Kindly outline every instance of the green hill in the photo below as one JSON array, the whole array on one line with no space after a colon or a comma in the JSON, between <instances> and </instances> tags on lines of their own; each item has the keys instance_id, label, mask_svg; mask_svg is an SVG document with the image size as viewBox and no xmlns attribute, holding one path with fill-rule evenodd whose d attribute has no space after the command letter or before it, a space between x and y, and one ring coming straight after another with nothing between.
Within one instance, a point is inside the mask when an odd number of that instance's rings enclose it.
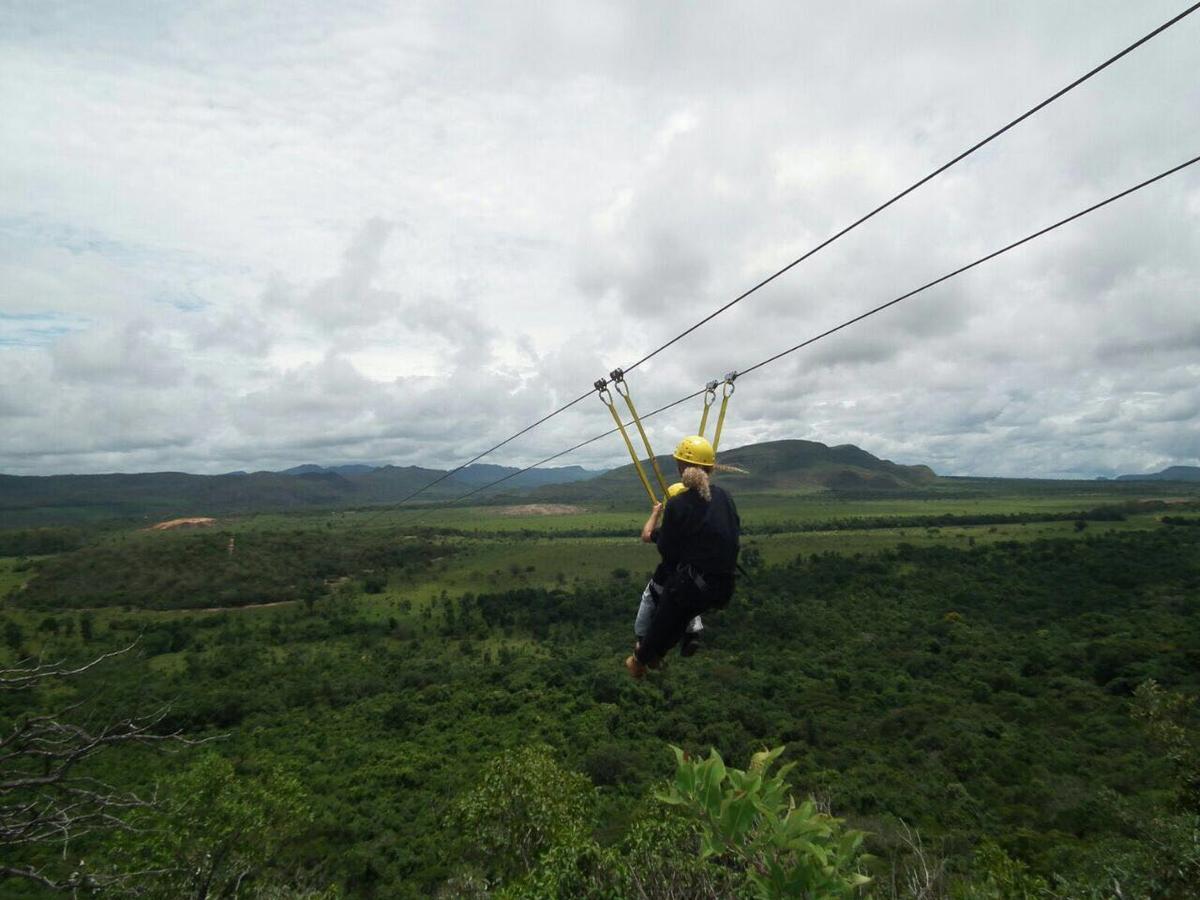
<instances>
[{"instance_id":1,"label":"green hill","mask_svg":"<svg viewBox=\"0 0 1200 900\"><path fill-rule=\"evenodd\" d=\"M938 477L929 467L900 465L877 457L853 445L828 446L821 443L801 440L784 440L762 443L734 449L720 454L720 462L747 469L748 475L731 473L719 476L754 490L792 490L809 487L839 490L884 490L920 488L936 482Z\"/></svg>"},{"instance_id":2,"label":"green hill","mask_svg":"<svg viewBox=\"0 0 1200 900\"><path fill-rule=\"evenodd\" d=\"M853 445L828 446L822 443L802 440L781 440L745 446L720 452L719 463L745 468L746 473L722 472L717 477L732 490L753 492L834 490L839 491L896 491L920 489L937 484L940 478L926 466L905 466L881 459ZM635 501L645 494L630 463L586 482L544 487L532 492L540 499L560 502ZM669 483L677 480L676 465L671 455L658 456L659 465ZM647 464L647 475L654 481L653 473Z\"/></svg>"},{"instance_id":3,"label":"green hill","mask_svg":"<svg viewBox=\"0 0 1200 900\"><path fill-rule=\"evenodd\" d=\"M444 473L424 468L388 466L350 477L327 471L286 474L270 472L240 473L210 476L173 472L126 474L34 476L0 476L0 518L6 525L23 526L112 519L160 519L193 515L227 515L253 512L342 507L394 502ZM438 486L427 494L431 499L452 497L462 492L462 485Z\"/></svg>"},{"instance_id":4,"label":"green hill","mask_svg":"<svg viewBox=\"0 0 1200 900\"><path fill-rule=\"evenodd\" d=\"M6 524L17 527L115 519L162 519L180 516L239 514L253 512L355 507L396 503L445 473L433 468L387 466L339 471L304 465L286 473L262 472L204 476L177 472L29 477L0 475L0 515ZM922 488L940 481L928 467L898 465L850 445L831 447L812 441L780 440L723 451L720 461L747 469L748 474L723 473L720 478L740 491L892 491ZM563 484L537 484L544 478L578 478L587 472L576 467L526 474L480 494L479 499L531 500L581 503L603 501L638 502L643 493L630 464L591 479ZM450 477L422 493L420 501L447 501L516 469L481 465ZM676 480L674 461L667 455L658 459L668 481Z\"/></svg>"},{"instance_id":5,"label":"green hill","mask_svg":"<svg viewBox=\"0 0 1200 900\"><path fill-rule=\"evenodd\" d=\"M1189 482L1200 482L1200 467L1181 465L1173 466L1156 473L1139 475L1140 474L1129 474L1117 476L1116 481L1166 481Z\"/></svg>"}]
</instances>

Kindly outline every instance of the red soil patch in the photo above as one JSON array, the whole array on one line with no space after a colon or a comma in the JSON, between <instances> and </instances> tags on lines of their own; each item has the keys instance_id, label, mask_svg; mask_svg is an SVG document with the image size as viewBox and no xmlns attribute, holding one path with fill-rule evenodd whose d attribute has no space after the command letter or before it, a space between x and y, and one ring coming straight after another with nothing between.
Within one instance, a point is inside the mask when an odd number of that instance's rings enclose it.
<instances>
[{"instance_id":1,"label":"red soil patch","mask_svg":"<svg viewBox=\"0 0 1200 900\"><path fill-rule=\"evenodd\" d=\"M158 523L145 530L167 530L182 527L205 527L215 524L216 519L209 517L193 517L189 518L179 518Z\"/></svg>"},{"instance_id":2,"label":"red soil patch","mask_svg":"<svg viewBox=\"0 0 1200 900\"><path fill-rule=\"evenodd\" d=\"M585 512L584 508L577 506L562 504L528 504L523 505L500 507L497 511L504 515L515 516L565 515Z\"/></svg>"}]
</instances>

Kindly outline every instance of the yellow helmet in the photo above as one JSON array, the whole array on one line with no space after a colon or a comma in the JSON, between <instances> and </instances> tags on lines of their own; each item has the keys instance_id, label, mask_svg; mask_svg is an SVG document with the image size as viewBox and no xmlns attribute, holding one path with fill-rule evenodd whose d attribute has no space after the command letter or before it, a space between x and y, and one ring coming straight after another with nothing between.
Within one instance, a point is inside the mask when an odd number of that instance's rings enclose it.
<instances>
[{"instance_id":1,"label":"yellow helmet","mask_svg":"<svg viewBox=\"0 0 1200 900\"><path fill-rule=\"evenodd\" d=\"M667 499L670 500L689 489L681 482L677 482L667 487Z\"/></svg>"},{"instance_id":2,"label":"yellow helmet","mask_svg":"<svg viewBox=\"0 0 1200 900\"><path fill-rule=\"evenodd\" d=\"M684 438L678 445L673 454L674 458L685 463L709 467L713 466L715 462L715 453L710 442L702 436L693 435Z\"/></svg>"}]
</instances>

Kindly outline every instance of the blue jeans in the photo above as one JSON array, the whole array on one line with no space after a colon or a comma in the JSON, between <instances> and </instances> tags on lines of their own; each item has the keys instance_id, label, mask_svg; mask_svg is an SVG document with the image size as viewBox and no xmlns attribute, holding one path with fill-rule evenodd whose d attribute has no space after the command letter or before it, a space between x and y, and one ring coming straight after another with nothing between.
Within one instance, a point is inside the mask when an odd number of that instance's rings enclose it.
<instances>
[{"instance_id":1,"label":"blue jeans","mask_svg":"<svg viewBox=\"0 0 1200 900\"><path fill-rule=\"evenodd\" d=\"M650 579L642 594L634 625L635 637L639 640L644 639L649 632L650 626L658 606L658 602L662 595L663 587ZM696 616L688 622L686 629L687 633L697 634L704 629L700 616Z\"/></svg>"},{"instance_id":2,"label":"blue jeans","mask_svg":"<svg viewBox=\"0 0 1200 900\"><path fill-rule=\"evenodd\" d=\"M680 566L670 577L655 601L655 609L647 634L639 640L635 652L636 660L644 665L652 665L685 637L692 622L703 613L713 609L723 609L727 607L733 594L735 578L730 574L700 573L689 567Z\"/></svg>"}]
</instances>

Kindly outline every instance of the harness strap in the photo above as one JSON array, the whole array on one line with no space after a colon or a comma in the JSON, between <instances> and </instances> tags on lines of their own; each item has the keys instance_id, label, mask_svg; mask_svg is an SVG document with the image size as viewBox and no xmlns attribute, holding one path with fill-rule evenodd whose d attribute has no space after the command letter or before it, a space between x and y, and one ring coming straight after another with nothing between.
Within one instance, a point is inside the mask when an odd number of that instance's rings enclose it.
<instances>
[{"instance_id":1,"label":"harness strap","mask_svg":"<svg viewBox=\"0 0 1200 900\"><path fill-rule=\"evenodd\" d=\"M667 496L667 484L631 397L627 383L624 378L623 370L618 368L609 374L614 388L619 395L623 397L647 452L651 464L664 498Z\"/></svg>"},{"instance_id":2,"label":"harness strap","mask_svg":"<svg viewBox=\"0 0 1200 900\"><path fill-rule=\"evenodd\" d=\"M715 400L715 393L719 382L714 380L708 383L705 388L705 392L703 400L703 409L702 416L697 434L703 438L707 422L710 408Z\"/></svg>"},{"instance_id":3,"label":"harness strap","mask_svg":"<svg viewBox=\"0 0 1200 900\"><path fill-rule=\"evenodd\" d=\"M735 371L727 374L724 381L722 395L722 400L712 444L714 455L718 448L726 415L729 400L733 394L735 389L734 381L739 373Z\"/></svg>"},{"instance_id":4,"label":"harness strap","mask_svg":"<svg viewBox=\"0 0 1200 900\"><path fill-rule=\"evenodd\" d=\"M707 582L701 573L690 564L682 563L678 565L678 570L689 577L698 590L702 592L707 589Z\"/></svg>"},{"instance_id":5,"label":"harness strap","mask_svg":"<svg viewBox=\"0 0 1200 900\"><path fill-rule=\"evenodd\" d=\"M636 470L638 476L652 504L657 503L658 499L652 488L619 414L616 409L605 382L602 378L595 384L600 400L607 406L624 441Z\"/></svg>"}]
</instances>

